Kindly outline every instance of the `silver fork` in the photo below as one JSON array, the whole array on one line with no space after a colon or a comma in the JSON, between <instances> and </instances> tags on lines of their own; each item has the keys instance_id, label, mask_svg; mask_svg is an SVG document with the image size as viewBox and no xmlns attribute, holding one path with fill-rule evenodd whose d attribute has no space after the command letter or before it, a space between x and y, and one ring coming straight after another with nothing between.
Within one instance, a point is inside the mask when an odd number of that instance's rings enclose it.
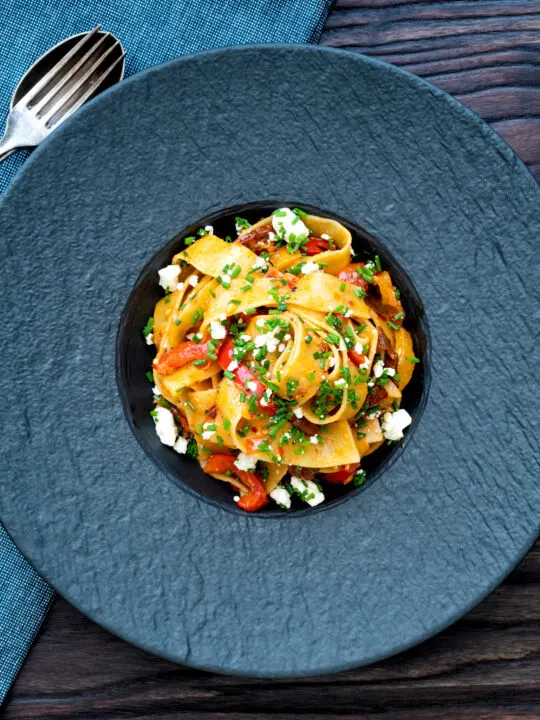
<instances>
[{"instance_id":1,"label":"silver fork","mask_svg":"<svg viewBox=\"0 0 540 720\"><path fill-rule=\"evenodd\" d=\"M8 117L4 136L0 142L0 162L17 149L35 147L53 131L59 124L73 113L96 92L115 68L122 62L125 55L118 40L107 48L108 40L113 36L109 33L99 33L99 25L86 34L47 72L42 77L36 76L36 81L21 99L16 102ZM35 65L36 71L39 67L39 60Z\"/></svg>"}]
</instances>

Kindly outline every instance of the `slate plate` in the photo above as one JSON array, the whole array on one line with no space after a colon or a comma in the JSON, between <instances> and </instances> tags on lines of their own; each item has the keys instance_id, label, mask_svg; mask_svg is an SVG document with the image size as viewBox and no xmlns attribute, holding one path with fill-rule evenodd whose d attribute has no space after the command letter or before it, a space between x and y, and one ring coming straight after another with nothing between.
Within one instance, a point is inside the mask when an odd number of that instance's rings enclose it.
<instances>
[{"instance_id":1,"label":"slate plate","mask_svg":"<svg viewBox=\"0 0 540 720\"><path fill-rule=\"evenodd\" d=\"M1 519L21 550L61 594L94 620L141 647L180 662L220 672L266 676L299 676L335 671L375 661L429 637L459 617L492 590L519 560L537 536L540 500L538 477L538 387L532 372L538 365L534 303L537 288L540 194L536 183L510 149L480 120L448 96L407 73L360 56L324 48L275 46L221 50L183 59L138 76L107 92L70 120L34 153L0 206L4 261L2 267L2 350L5 402L0 473ZM426 308L432 340L432 383L425 412L405 452L365 491L324 511L289 518L247 517L213 505L171 483L140 448L125 419L115 380L115 339L121 312L141 269L171 238L198 219L239 204L288 200L319 207L355 222L380 238L412 278Z\"/></svg>"}]
</instances>

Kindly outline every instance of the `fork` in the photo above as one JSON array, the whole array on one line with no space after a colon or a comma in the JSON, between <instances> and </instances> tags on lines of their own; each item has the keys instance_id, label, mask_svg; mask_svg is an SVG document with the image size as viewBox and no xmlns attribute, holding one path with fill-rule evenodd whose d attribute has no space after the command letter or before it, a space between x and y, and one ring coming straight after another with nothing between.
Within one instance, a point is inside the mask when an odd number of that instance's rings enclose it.
<instances>
[{"instance_id":1,"label":"fork","mask_svg":"<svg viewBox=\"0 0 540 720\"><path fill-rule=\"evenodd\" d=\"M31 87L28 91L13 107L8 117L4 136L0 142L0 162L18 149L37 146L44 139L64 120L74 112L95 93L118 64L123 61L125 54L123 50L118 56L118 50L121 46L118 40L107 48L107 40L113 36L108 33L98 35L99 25L83 36L78 43Z\"/></svg>"}]
</instances>

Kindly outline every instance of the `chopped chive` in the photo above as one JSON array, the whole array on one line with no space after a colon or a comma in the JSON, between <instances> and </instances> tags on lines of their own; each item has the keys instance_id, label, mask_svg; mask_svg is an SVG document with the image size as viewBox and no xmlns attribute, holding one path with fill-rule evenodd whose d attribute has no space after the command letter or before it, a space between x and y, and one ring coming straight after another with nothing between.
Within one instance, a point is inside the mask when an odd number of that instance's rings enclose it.
<instances>
[{"instance_id":1,"label":"chopped chive","mask_svg":"<svg viewBox=\"0 0 540 720\"><path fill-rule=\"evenodd\" d=\"M226 417L223 421L223 426L225 430L227 430L229 429L231 425L231 421L227 418Z\"/></svg>"},{"instance_id":2,"label":"chopped chive","mask_svg":"<svg viewBox=\"0 0 540 720\"><path fill-rule=\"evenodd\" d=\"M206 364L206 360L203 359L193 360L193 365L198 367Z\"/></svg>"},{"instance_id":3,"label":"chopped chive","mask_svg":"<svg viewBox=\"0 0 540 720\"><path fill-rule=\"evenodd\" d=\"M382 267L379 255L375 255L374 258L376 267L378 272L380 272L382 271Z\"/></svg>"},{"instance_id":4,"label":"chopped chive","mask_svg":"<svg viewBox=\"0 0 540 720\"><path fill-rule=\"evenodd\" d=\"M147 378L149 382L154 382L154 379L153 372L150 370L146 372L146 378Z\"/></svg>"},{"instance_id":5,"label":"chopped chive","mask_svg":"<svg viewBox=\"0 0 540 720\"><path fill-rule=\"evenodd\" d=\"M234 380L235 378L235 377L234 373L228 370L225 370L223 375L229 379Z\"/></svg>"},{"instance_id":6,"label":"chopped chive","mask_svg":"<svg viewBox=\"0 0 540 720\"><path fill-rule=\"evenodd\" d=\"M194 412L195 410L195 406L188 400L186 400L185 403L186 406L190 408L190 410Z\"/></svg>"},{"instance_id":7,"label":"chopped chive","mask_svg":"<svg viewBox=\"0 0 540 720\"><path fill-rule=\"evenodd\" d=\"M412 363L417 363L421 362L420 359L414 356L412 357L405 357L406 360Z\"/></svg>"},{"instance_id":8,"label":"chopped chive","mask_svg":"<svg viewBox=\"0 0 540 720\"><path fill-rule=\"evenodd\" d=\"M392 329L395 331L398 331L399 329L400 328L391 321L387 321L387 325Z\"/></svg>"}]
</instances>

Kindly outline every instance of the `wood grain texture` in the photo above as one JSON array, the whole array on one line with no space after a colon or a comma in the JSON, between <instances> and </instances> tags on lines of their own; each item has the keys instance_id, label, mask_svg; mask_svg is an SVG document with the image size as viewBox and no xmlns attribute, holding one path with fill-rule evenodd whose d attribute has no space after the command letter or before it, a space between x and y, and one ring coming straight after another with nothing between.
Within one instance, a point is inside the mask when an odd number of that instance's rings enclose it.
<instances>
[{"instance_id":1,"label":"wood grain texture","mask_svg":"<svg viewBox=\"0 0 540 720\"><path fill-rule=\"evenodd\" d=\"M7 701L3 719L118 718L205 720L261 720L272 717L294 720L350 719L405 720L536 720L540 717L540 543L537 544L505 583L468 615L443 633L406 653L370 667L326 677L292 681L253 680L219 676L174 665L128 645L92 623L58 598ZM489 122L518 153L540 180L540 0L416 2L409 0L339 0L329 18L321 43L364 53L395 64L425 78L454 95Z\"/></svg>"},{"instance_id":2,"label":"wood grain texture","mask_svg":"<svg viewBox=\"0 0 540 720\"><path fill-rule=\"evenodd\" d=\"M324 44L366 54L399 66L426 79L452 94L488 122L514 148L536 177L540 181L540 0L456 0L444 2L415 2L411 0L339 0L328 20L322 40Z\"/></svg>"}]
</instances>

